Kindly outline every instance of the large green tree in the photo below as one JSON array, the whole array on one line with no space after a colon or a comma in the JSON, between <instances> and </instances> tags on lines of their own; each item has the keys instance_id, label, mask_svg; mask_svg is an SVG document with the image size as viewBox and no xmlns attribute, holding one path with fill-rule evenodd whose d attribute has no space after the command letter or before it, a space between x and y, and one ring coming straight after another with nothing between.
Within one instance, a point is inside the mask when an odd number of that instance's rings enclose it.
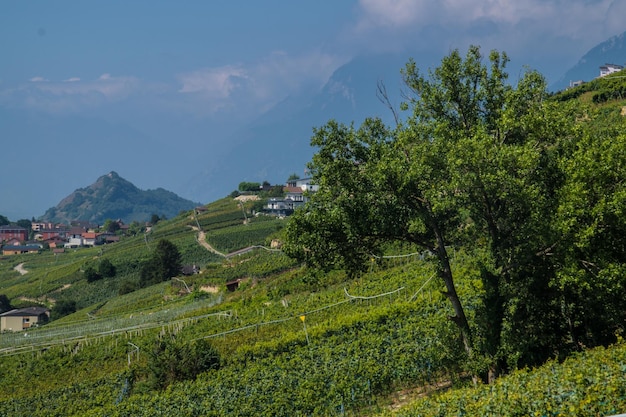
<instances>
[{"instance_id":1,"label":"large green tree","mask_svg":"<svg viewBox=\"0 0 626 417\"><path fill-rule=\"evenodd\" d=\"M435 176L445 181L436 183L439 192L449 196L443 203L460 216L458 226L464 233L453 236L455 242L486 254L477 258L483 281L483 307L476 323L477 343L490 364L490 373L497 374L504 366L530 365L539 363L559 350L565 330L559 316L559 295L553 286L556 260L554 249L560 240L554 226L554 215L559 204L558 195L564 181L564 174L558 165L563 146L573 134L574 120L563 104L549 102L544 78L534 70L525 72L514 87L507 83L506 55L494 52L489 55L489 66L483 65L479 48L471 46L464 60L456 50L442 60L442 65L424 77L411 62L404 71L406 84L412 93L409 107L412 111L407 131L408 142L425 141L441 148L442 162Z\"/></svg>"},{"instance_id":2,"label":"large green tree","mask_svg":"<svg viewBox=\"0 0 626 417\"><path fill-rule=\"evenodd\" d=\"M304 210L297 212L287 227L287 252L315 266L339 266L355 272L364 267L366 258L380 251L384 243L400 241L419 245L435 254L439 273L454 311L452 319L459 327L466 352L486 365L492 378L508 363L514 366L542 361L557 347L562 332L558 320L552 321L558 298L551 289L554 261L551 257L556 240L550 220L557 204L554 198L563 181L557 162L560 139L568 135L568 120L562 111L546 102L545 82L537 72L525 72L515 87L508 83L505 69L508 58L504 54L492 52L486 65L478 47L470 47L464 59L456 50L443 59L440 66L424 77L411 60L403 71L408 101L402 106L409 114L395 129L389 129L378 120L368 120L358 129L331 122L315 131L311 144L319 148L309 166L313 178L321 187ZM449 245L464 245L475 253L484 288L483 307L471 327L456 289L448 251Z\"/></svg>"}]
</instances>

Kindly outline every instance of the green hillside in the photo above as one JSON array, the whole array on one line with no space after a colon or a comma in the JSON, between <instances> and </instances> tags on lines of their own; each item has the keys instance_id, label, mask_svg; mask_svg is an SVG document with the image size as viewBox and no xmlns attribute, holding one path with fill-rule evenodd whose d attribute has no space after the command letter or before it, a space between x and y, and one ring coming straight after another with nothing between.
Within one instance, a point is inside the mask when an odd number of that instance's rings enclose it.
<instances>
[{"instance_id":1,"label":"green hillside","mask_svg":"<svg viewBox=\"0 0 626 417\"><path fill-rule=\"evenodd\" d=\"M440 145L455 158L435 160L439 167L460 165L466 178L447 176L439 185L422 179L433 173L394 163L398 154L408 159L411 153L386 153L396 137L374 122L357 131L331 124L316 131L319 140L314 172L325 186L302 211L287 219L252 214L253 203L226 198L207 204L202 212L188 211L157 223L149 232L98 247L0 257L0 290L15 307L41 305L53 309L51 322L25 331L0 333L0 377L6 389L0 393L0 416L334 416L527 416L594 416L626 413L626 345L623 340L626 317L623 307L626 217L626 100L619 94L626 82L616 77L598 80L553 96L535 94L542 84L534 77L524 90L511 91L515 103L532 103L488 125L495 130L503 125L514 139L514 153L496 143L480 149L460 134L462 145L489 161L494 153L516 163L515 169L490 172L490 190L506 190L506 197L515 201L497 213L499 221L516 216L508 235L493 243L481 231L478 208L463 193L473 172L447 141ZM182 264L199 266L199 274L164 277L153 285L144 275L158 270L163 242L172 243ZM443 251L474 339L470 349L465 345L441 266ZM416 198L416 189L407 187L413 198L384 193L414 175L431 191ZM502 344L495 349L489 344L497 305L502 305ZM440 219L449 240L430 248L422 243L434 238L428 227ZM434 195L431 223L409 214ZM534 151L549 139L542 157L554 157L557 163L538 169ZM494 257L491 250L503 240L512 246L505 257ZM111 263L115 274L88 279L89 273ZM539 184L548 176L558 185L548 199ZM559 242L537 253L533 244L557 235ZM429 132L434 137L454 133L452 121ZM490 141L493 135L476 128L472 134ZM497 274L506 274L496 295ZM496 361L500 375L490 379ZM527 136L533 138L530 149L524 147ZM522 255L532 249L528 265ZM346 147L340 141L343 134L349 141Z\"/></svg>"}]
</instances>

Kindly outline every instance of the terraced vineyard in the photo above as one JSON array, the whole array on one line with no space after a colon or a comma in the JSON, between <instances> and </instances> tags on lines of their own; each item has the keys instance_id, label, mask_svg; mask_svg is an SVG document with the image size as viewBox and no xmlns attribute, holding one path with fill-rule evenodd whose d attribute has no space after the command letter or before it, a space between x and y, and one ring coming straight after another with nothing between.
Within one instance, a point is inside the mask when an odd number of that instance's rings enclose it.
<instances>
[{"instance_id":1,"label":"terraced vineyard","mask_svg":"<svg viewBox=\"0 0 626 417\"><path fill-rule=\"evenodd\" d=\"M623 340L624 236L623 208L624 124L622 81L599 81L565 93L565 100L581 98L583 107L567 106L558 119L565 125L570 114L580 111L564 147L546 147L546 153L571 153L573 160L557 159L551 181L566 182L571 199L555 207L560 223L526 229L530 235L517 234L497 257L516 256L517 245L537 231L548 231L545 250L528 252L529 264L508 263L517 275L501 275L486 236L471 210L458 210L457 189L450 187L449 193L432 190L451 236L462 236L452 242L436 242L449 253L450 268L402 236L372 252L361 252L354 256L371 258L362 274L350 274L330 264L327 271L308 268L278 250L267 249L274 240L282 241L286 220L251 215L251 207L227 197L210 204L199 213L189 212L159 222L146 233L123 237L119 243L98 247L0 258L0 294L6 294L14 307L45 305L57 313L49 323L18 333L0 333L0 416L345 416L600 416L626 412L626 345ZM337 213L333 207L315 218L323 232L302 247L303 254L320 254L335 262L334 251L357 248L396 196L367 195L375 210L368 216L355 216L363 206L351 186L337 192L350 214ZM506 339L513 342L496 346L508 353L486 350L489 341L518 329L512 324L542 327L543 331L520 329L538 339L553 337L544 330L578 328L596 318L606 320L601 348L589 349L580 340L594 341L586 333L562 332L554 350L543 349L558 358L531 369L514 370L518 345L538 346L544 340ZM183 263L198 267L200 273L144 282L145 267L162 262L154 256L163 239L175 246ZM440 273L451 271L474 341L465 350ZM359 161L342 164L359 174L375 173L361 191L405 179L383 176L392 163L378 167ZM400 204L393 213L407 221L406 233L427 238L430 218L403 218L406 205ZM499 356L508 374L487 385L479 383ZM491 301L518 321L499 321L504 326L493 336ZM552 272L562 265L541 269L533 261L559 258L571 264L547 279L536 271ZM116 273L88 282L86 275L107 260ZM491 184L494 190L510 192L527 185L512 170L511 182L504 188ZM541 120L516 120L513 113L501 123L523 130ZM356 146L352 141L339 150L368 154L374 144ZM522 197L511 214L526 219L528 199ZM543 296L549 317L537 316L532 303ZM344 233L343 224L354 219L366 219L361 226ZM54 307L75 303L76 312L62 316ZM324 238L340 241L324 253ZM403 202L425 204L418 193ZM581 123L595 117L598 124L588 128ZM319 230L310 226L297 237ZM327 207L333 206L335 194L330 194ZM535 215L545 221L542 210Z\"/></svg>"}]
</instances>

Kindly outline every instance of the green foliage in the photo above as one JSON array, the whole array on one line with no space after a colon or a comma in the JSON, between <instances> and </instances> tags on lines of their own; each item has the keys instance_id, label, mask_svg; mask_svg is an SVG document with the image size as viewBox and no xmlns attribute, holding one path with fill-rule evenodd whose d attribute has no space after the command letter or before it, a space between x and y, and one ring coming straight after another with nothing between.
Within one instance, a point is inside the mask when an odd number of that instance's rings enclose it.
<instances>
[{"instance_id":1,"label":"green foliage","mask_svg":"<svg viewBox=\"0 0 626 417\"><path fill-rule=\"evenodd\" d=\"M626 189L623 179L626 174L626 136L623 132L626 127L626 120L616 112L613 116L597 116L582 128L581 135L572 144L571 158L562 161L563 169L567 174L567 181L561 195L558 217L558 226L565 243L559 247L559 251L566 260L565 267L559 271L557 286L562 293L562 309L571 330L571 344L593 346L599 344L605 345L613 342L615 332L624 330L624 316L621 295L626 288L625 271L626 235L626 218L623 211L626 206Z\"/></svg>"},{"instance_id":2,"label":"green foliage","mask_svg":"<svg viewBox=\"0 0 626 417\"><path fill-rule=\"evenodd\" d=\"M12 308L9 298L4 294L0 294L0 314L5 312L11 310Z\"/></svg>"},{"instance_id":3,"label":"green foliage","mask_svg":"<svg viewBox=\"0 0 626 417\"><path fill-rule=\"evenodd\" d=\"M76 312L76 301L72 300L58 300L54 306L51 311L51 318L54 320L59 319L72 313Z\"/></svg>"},{"instance_id":4,"label":"green foliage","mask_svg":"<svg viewBox=\"0 0 626 417\"><path fill-rule=\"evenodd\" d=\"M11 224L10 223L9 219L6 216L0 215L0 226L7 225Z\"/></svg>"},{"instance_id":5,"label":"green foliage","mask_svg":"<svg viewBox=\"0 0 626 417\"><path fill-rule=\"evenodd\" d=\"M91 264L88 265L83 272L85 279L90 283L97 281L104 278L110 278L115 277L116 273L116 269L110 260L105 258L100 260L97 265Z\"/></svg>"},{"instance_id":6,"label":"green foliage","mask_svg":"<svg viewBox=\"0 0 626 417\"><path fill-rule=\"evenodd\" d=\"M83 273L87 282L91 283L92 282L102 279L104 277L91 265L86 267Z\"/></svg>"},{"instance_id":7,"label":"green foliage","mask_svg":"<svg viewBox=\"0 0 626 417\"><path fill-rule=\"evenodd\" d=\"M120 285L118 291L118 295L124 295L132 292L138 289L139 287L138 283L130 280L124 280Z\"/></svg>"},{"instance_id":8,"label":"green foliage","mask_svg":"<svg viewBox=\"0 0 626 417\"><path fill-rule=\"evenodd\" d=\"M171 242L164 239L160 239L151 258L142 265L140 272L140 286L144 287L168 280L180 274L181 266L181 256L177 247Z\"/></svg>"},{"instance_id":9,"label":"green foliage","mask_svg":"<svg viewBox=\"0 0 626 417\"><path fill-rule=\"evenodd\" d=\"M259 194L261 197L268 198L280 198L285 196L284 188L283 185L273 185L275 186L268 185L268 187L264 187L263 192ZM257 211L261 211L259 210L257 209Z\"/></svg>"},{"instance_id":10,"label":"green foliage","mask_svg":"<svg viewBox=\"0 0 626 417\"><path fill-rule=\"evenodd\" d=\"M111 278L115 276L116 274L116 268L112 263L110 260L105 258L100 261L98 265L98 272L102 277L107 278Z\"/></svg>"},{"instance_id":11,"label":"green foliage","mask_svg":"<svg viewBox=\"0 0 626 417\"><path fill-rule=\"evenodd\" d=\"M626 410L626 388L623 383L626 357L626 345L622 344L609 349L599 348L571 358L562 363L550 362L540 368L533 370L526 369L515 372L491 385L450 391L418 400L393 415L399 417L456 416L460 415L485 416L600 416L616 415Z\"/></svg>"},{"instance_id":12,"label":"green foliage","mask_svg":"<svg viewBox=\"0 0 626 417\"><path fill-rule=\"evenodd\" d=\"M174 338L164 338L156 341L155 347L151 353L148 362L147 367L149 375L149 384L156 389L162 389L175 382L180 381L194 379L201 373L211 370L217 370L220 366L220 357L218 352L208 341L201 339L194 342L186 343L179 342Z\"/></svg>"},{"instance_id":13,"label":"green foliage","mask_svg":"<svg viewBox=\"0 0 626 417\"><path fill-rule=\"evenodd\" d=\"M104 223L102 227L103 230L110 233L115 233L120 229L120 225L118 221L110 219L107 219Z\"/></svg>"},{"instance_id":14,"label":"green foliage","mask_svg":"<svg viewBox=\"0 0 626 417\"><path fill-rule=\"evenodd\" d=\"M16 222L16 225L26 229L30 232L28 233L32 232L32 224L30 220L28 219L21 219Z\"/></svg>"},{"instance_id":15,"label":"green foliage","mask_svg":"<svg viewBox=\"0 0 626 417\"><path fill-rule=\"evenodd\" d=\"M262 183L256 182L241 182L238 186L238 190L242 192L257 192L260 190L261 184Z\"/></svg>"},{"instance_id":16,"label":"green foliage","mask_svg":"<svg viewBox=\"0 0 626 417\"><path fill-rule=\"evenodd\" d=\"M230 209L230 210L211 212L198 219L202 229L208 232L210 231L242 224L244 219L241 209L235 210ZM238 207L234 203L232 207Z\"/></svg>"}]
</instances>

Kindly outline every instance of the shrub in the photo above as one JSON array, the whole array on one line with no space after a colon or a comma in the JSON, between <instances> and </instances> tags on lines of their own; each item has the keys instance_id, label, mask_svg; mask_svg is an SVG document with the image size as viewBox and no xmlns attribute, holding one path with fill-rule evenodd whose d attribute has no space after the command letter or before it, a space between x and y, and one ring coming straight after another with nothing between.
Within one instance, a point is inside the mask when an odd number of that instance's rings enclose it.
<instances>
[{"instance_id":1,"label":"shrub","mask_svg":"<svg viewBox=\"0 0 626 417\"><path fill-rule=\"evenodd\" d=\"M52 319L58 319L65 316L76 312L76 301L72 300L59 300L54 306L51 311L51 315Z\"/></svg>"},{"instance_id":2,"label":"shrub","mask_svg":"<svg viewBox=\"0 0 626 417\"><path fill-rule=\"evenodd\" d=\"M92 266L88 266L84 271L84 275L86 280L90 283L102 279L103 276Z\"/></svg>"},{"instance_id":3,"label":"shrub","mask_svg":"<svg viewBox=\"0 0 626 417\"><path fill-rule=\"evenodd\" d=\"M110 278L115 276L116 274L116 268L108 259L104 259L102 260L101 260L98 267L98 271L101 276L105 278Z\"/></svg>"},{"instance_id":4,"label":"shrub","mask_svg":"<svg viewBox=\"0 0 626 417\"><path fill-rule=\"evenodd\" d=\"M164 388L176 381L193 379L201 373L213 369L219 369L220 365L220 358L216 349L207 341L203 339L192 342L184 343L176 341L174 337L170 338L157 340L155 346L148 363L148 369L150 384L153 388L160 389Z\"/></svg>"}]
</instances>

